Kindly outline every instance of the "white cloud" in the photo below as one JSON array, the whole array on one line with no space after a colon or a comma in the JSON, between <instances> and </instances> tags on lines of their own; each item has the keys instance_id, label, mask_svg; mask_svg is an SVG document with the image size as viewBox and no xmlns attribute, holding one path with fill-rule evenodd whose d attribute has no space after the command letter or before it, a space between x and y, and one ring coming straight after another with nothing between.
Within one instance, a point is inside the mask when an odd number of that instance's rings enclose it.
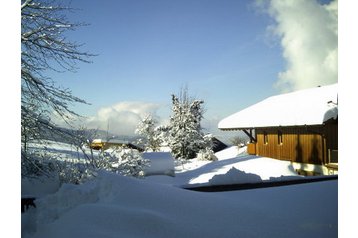
<instances>
[{"instance_id":1,"label":"white cloud","mask_svg":"<svg viewBox=\"0 0 358 238\"><path fill-rule=\"evenodd\" d=\"M279 78L275 85L282 91L291 91L321 85L325 85L334 83L338 81L338 2L335 0L326 5L320 5L317 1L309 0L271 0L269 8L269 14L275 19L276 23L274 26L270 26L270 30L273 30L274 34L280 37L283 50L283 56L286 61L286 68L284 72L280 72L278 76Z\"/></svg>"},{"instance_id":2,"label":"white cloud","mask_svg":"<svg viewBox=\"0 0 358 238\"><path fill-rule=\"evenodd\" d=\"M72 122L76 128L83 126L89 129L94 129L105 130L109 129L109 132L120 135L133 135L136 128L141 119L146 115L150 113L153 115L159 117L155 114L160 107L159 104L145 102L141 102L125 101L109 106L100 108L94 116L90 116L85 118L71 118L74 120ZM60 126L69 127L63 121L55 117L53 117L54 122Z\"/></svg>"},{"instance_id":3,"label":"white cloud","mask_svg":"<svg viewBox=\"0 0 358 238\"><path fill-rule=\"evenodd\" d=\"M141 119L148 113L155 114L156 110L160 107L158 104L142 102L121 102L114 105L108 107L104 107L98 110L96 115L87 119L86 123L88 128L97 128L103 130L107 130L108 126L110 132L120 135L133 135L136 128Z\"/></svg>"}]
</instances>

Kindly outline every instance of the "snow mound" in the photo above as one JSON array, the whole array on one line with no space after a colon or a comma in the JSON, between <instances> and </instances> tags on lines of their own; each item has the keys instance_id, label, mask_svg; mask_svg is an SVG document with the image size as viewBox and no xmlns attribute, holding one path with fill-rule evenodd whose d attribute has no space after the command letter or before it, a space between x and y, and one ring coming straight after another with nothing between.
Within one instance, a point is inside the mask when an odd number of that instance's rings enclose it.
<instances>
[{"instance_id":1,"label":"snow mound","mask_svg":"<svg viewBox=\"0 0 358 238\"><path fill-rule=\"evenodd\" d=\"M175 176L174 159L171 153L169 152L144 152L141 154L142 158L143 158L150 161L150 166L144 170L146 176L155 175L164 175Z\"/></svg>"}]
</instances>

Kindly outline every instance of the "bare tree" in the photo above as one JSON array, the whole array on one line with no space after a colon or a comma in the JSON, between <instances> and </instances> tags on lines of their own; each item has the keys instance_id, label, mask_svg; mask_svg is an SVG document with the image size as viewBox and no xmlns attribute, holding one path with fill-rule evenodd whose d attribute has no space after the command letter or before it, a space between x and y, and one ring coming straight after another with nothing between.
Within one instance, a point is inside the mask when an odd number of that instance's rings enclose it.
<instances>
[{"instance_id":1,"label":"bare tree","mask_svg":"<svg viewBox=\"0 0 358 238\"><path fill-rule=\"evenodd\" d=\"M78 27L84 25L79 23L72 23L67 20L65 13L72 9L58 4L53 1L41 0L21 0L21 118L22 140L23 144L22 151L22 157L26 160L26 144L30 138L35 138L39 139L42 130L49 129L55 132L57 127L51 120L51 114L55 112L64 120L69 123L69 119L73 116L78 116L78 114L71 110L69 106L74 103L86 103L85 101L73 95L69 89L63 88L55 84L53 80L48 76L50 71L59 72L71 71L75 72L78 62L83 62L90 63L89 58L94 55L79 50L81 44L69 41L66 37L65 33Z\"/></svg>"},{"instance_id":2,"label":"bare tree","mask_svg":"<svg viewBox=\"0 0 358 238\"><path fill-rule=\"evenodd\" d=\"M247 136L243 135L238 135L240 136L236 136L230 139L230 142L234 145L241 147L245 146L248 143L249 139Z\"/></svg>"}]
</instances>

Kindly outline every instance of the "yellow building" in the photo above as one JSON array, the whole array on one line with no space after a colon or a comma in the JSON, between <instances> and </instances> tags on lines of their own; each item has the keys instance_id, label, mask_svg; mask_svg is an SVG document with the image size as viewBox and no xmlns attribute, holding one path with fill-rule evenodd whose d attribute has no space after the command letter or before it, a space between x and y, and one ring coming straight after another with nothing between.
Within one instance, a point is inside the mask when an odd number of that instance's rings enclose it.
<instances>
[{"instance_id":1,"label":"yellow building","mask_svg":"<svg viewBox=\"0 0 358 238\"><path fill-rule=\"evenodd\" d=\"M91 148L97 150L105 150L111 148L116 148L123 147L135 149L139 151L143 151L143 149L127 141L120 140L116 139L105 140L99 139L94 139L90 145Z\"/></svg>"}]
</instances>

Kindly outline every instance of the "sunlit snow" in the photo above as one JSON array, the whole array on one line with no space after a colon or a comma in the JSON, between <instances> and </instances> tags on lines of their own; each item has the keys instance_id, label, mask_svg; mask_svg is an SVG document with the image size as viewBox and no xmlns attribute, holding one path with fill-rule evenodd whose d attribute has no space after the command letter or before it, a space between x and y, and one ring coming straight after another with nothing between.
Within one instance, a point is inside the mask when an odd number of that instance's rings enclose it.
<instances>
[{"instance_id":1,"label":"sunlit snow","mask_svg":"<svg viewBox=\"0 0 358 238\"><path fill-rule=\"evenodd\" d=\"M331 237L337 237L338 229L338 180L277 187L235 191L208 193L185 190L182 186L192 184L206 184L251 182L284 176L297 176L288 163L267 158L250 156L234 147L230 147L218 156L219 160L214 162L194 160L176 164L176 177L162 175L152 176L141 179L126 177L107 172L101 172L96 179L80 185L64 184L58 189L54 183L51 191L47 186L52 184L36 184L47 189L35 201L37 208L30 207L22 216L22 236L28 238L69 237L147 237L151 238L170 237ZM63 145L56 149L64 151L70 149ZM28 187L27 192L32 191Z\"/></svg>"}]
</instances>

